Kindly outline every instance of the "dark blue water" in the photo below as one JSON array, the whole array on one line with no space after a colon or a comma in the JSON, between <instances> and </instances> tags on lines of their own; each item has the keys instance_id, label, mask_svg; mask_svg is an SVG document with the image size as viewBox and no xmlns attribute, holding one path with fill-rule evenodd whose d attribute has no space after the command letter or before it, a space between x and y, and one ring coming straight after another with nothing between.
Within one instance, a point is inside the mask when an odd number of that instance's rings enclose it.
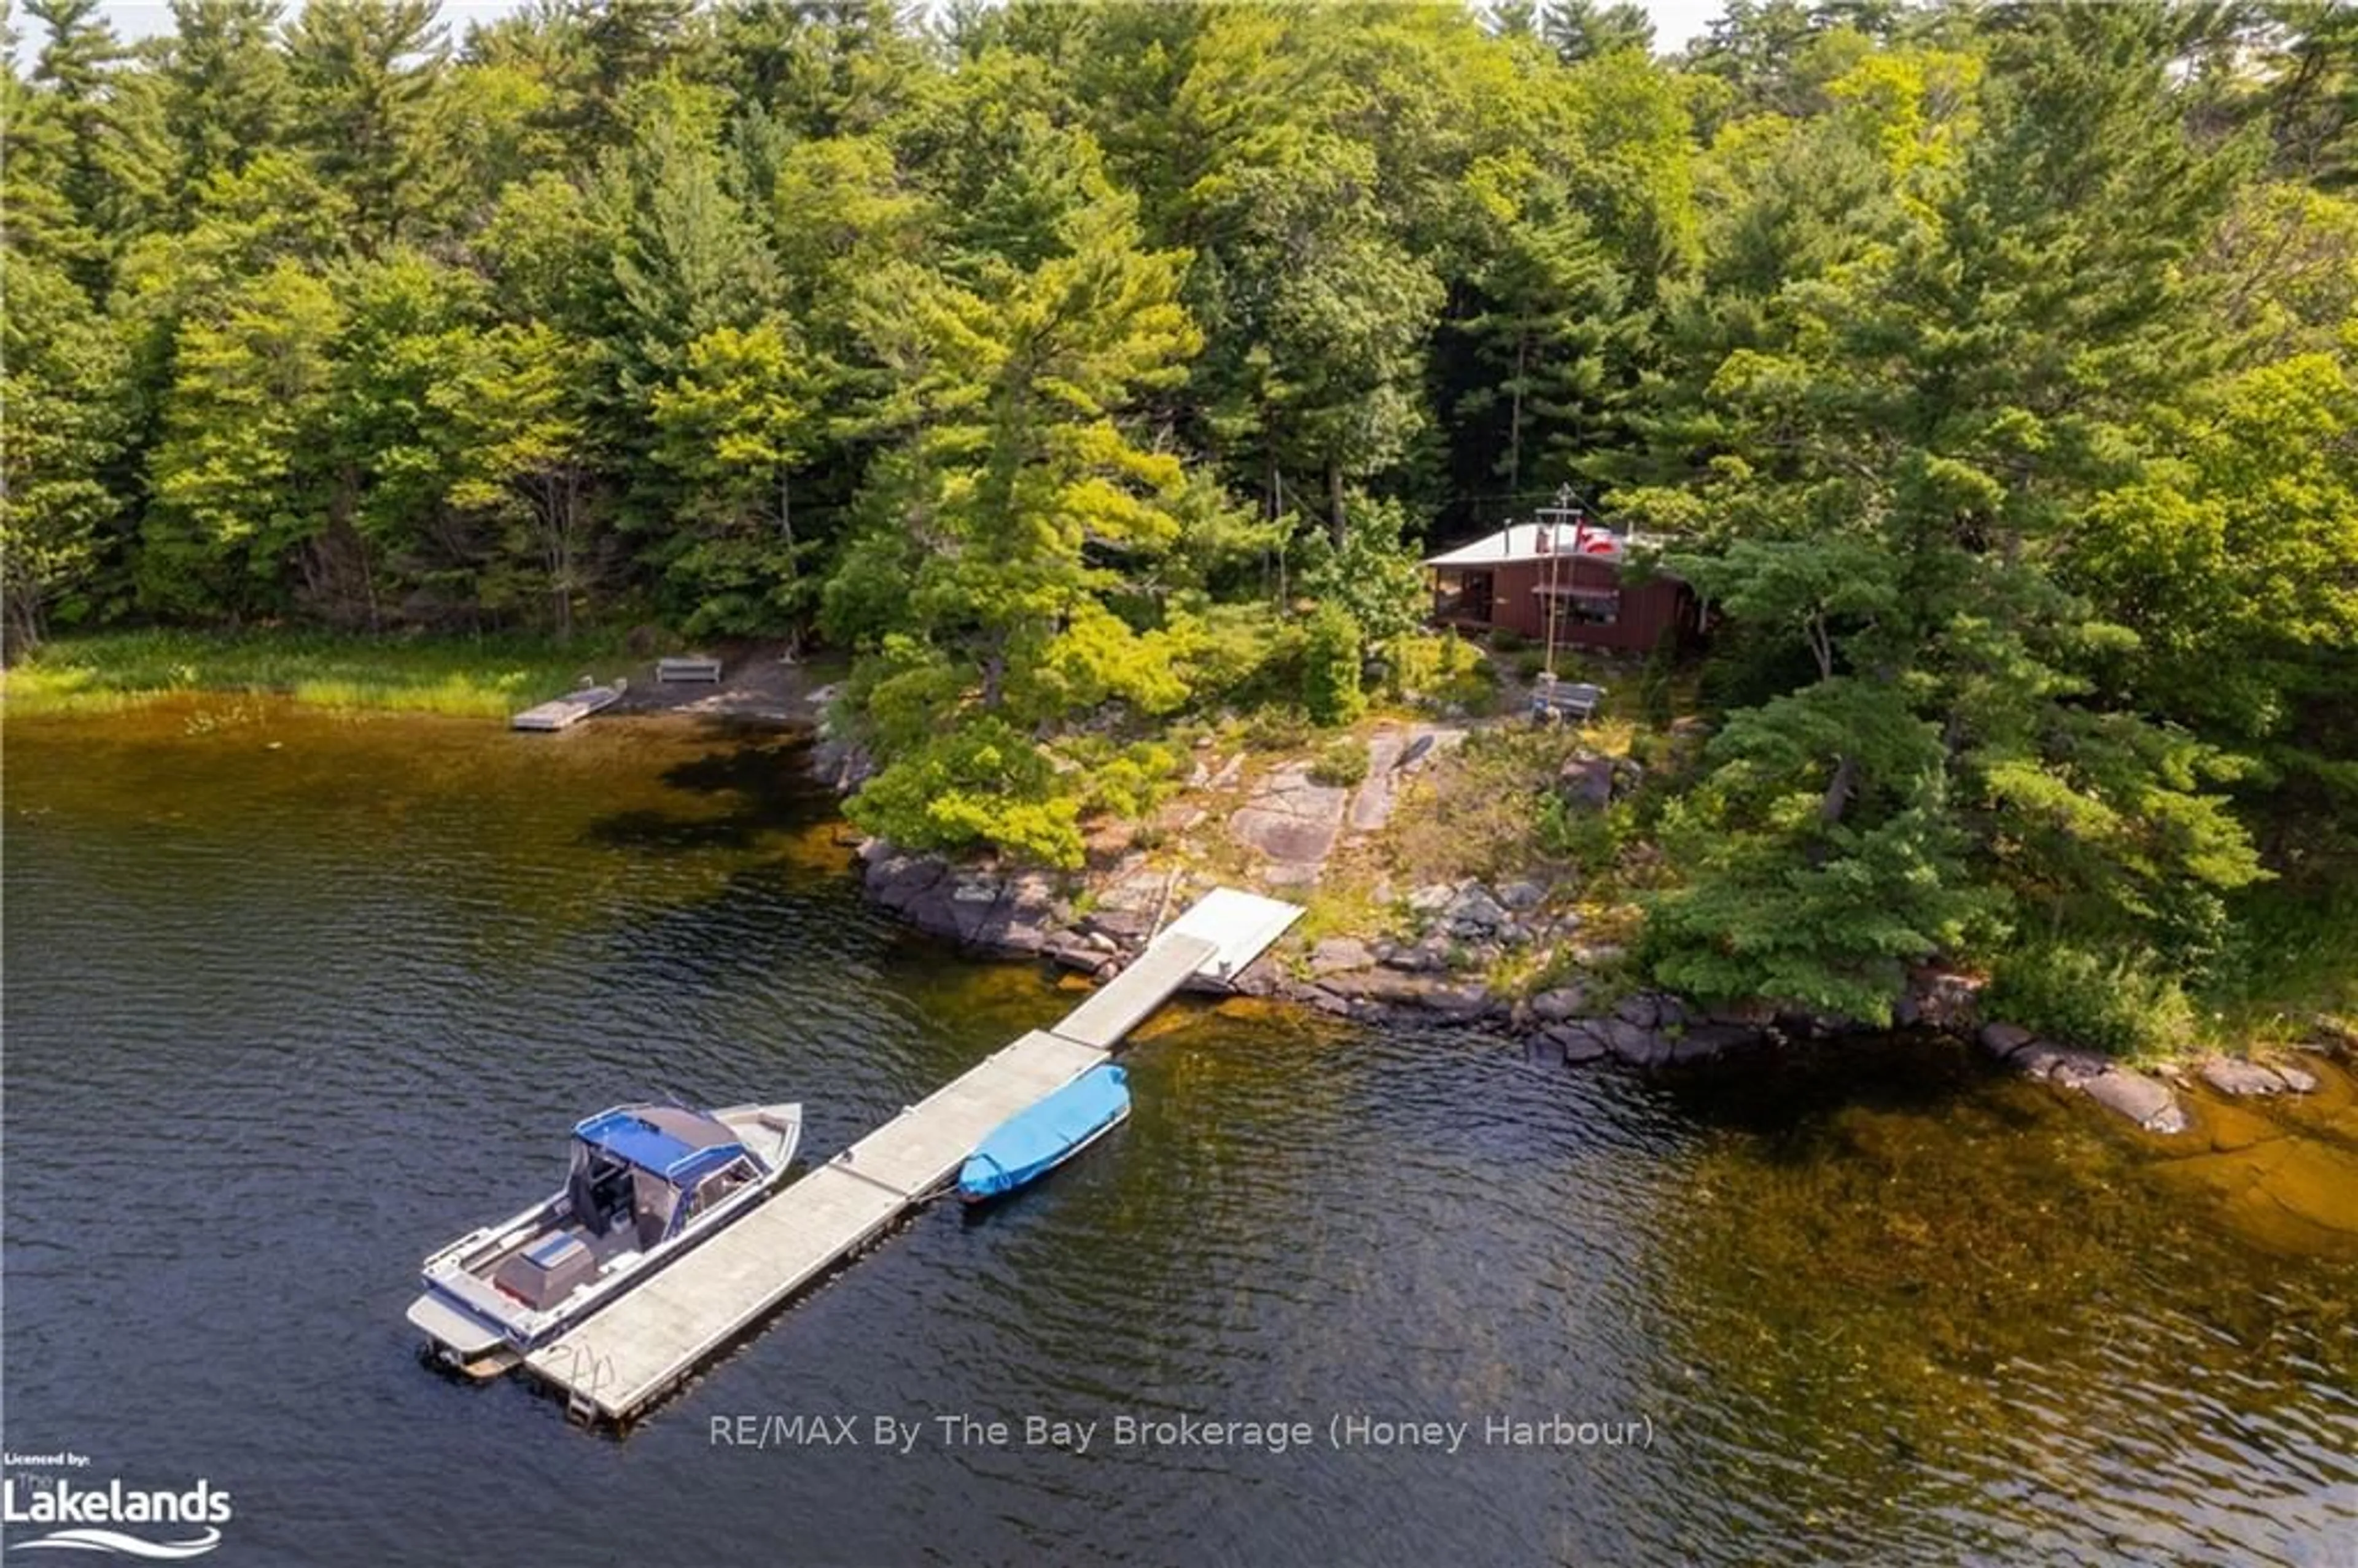
<instances>
[{"instance_id":1,"label":"dark blue water","mask_svg":"<svg viewBox=\"0 0 2358 1568\"><path fill-rule=\"evenodd\" d=\"M1084 1161L979 1223L942 1208L788 1310L622 1439L585 1435L518 1379L471 1387L423 1366L402 1317L423 1253L555 1184L567 1126L590 1109L667 1090L694 1100L804 1099L809 1154L827 1152L1069 1000L1032 968L970 964L903 935L858 903L827 817L778 738L621 720L533 741L472 723L301 715L254 703L9 725L5 740L5 1446L17 1454L74 1449L97 1481L229 1490L235 1509L209 1563L319 1563L2246 1562L2358 1564L2358 1260L2255 1233L2091 1119L1925 1045L1680 1081L1533 1069L1504 1044L1442 1032L1343 1032L1287 1012L1176 1009L1130 1054L1138 1114ZM1122 1418L1311 1423L1306 1446L1114 1444ZM1469 1425L1460 1451L1331 1443L1350 1415ZM766 1417L850 1418L860 1444L739 1447L719 1436ZM1595 1444L1487 1444L1485 1423L1559 1416L1599 1425ZM1098 1426L1087 1453L1023 1443L1026 1416ZM942 1417L1010 1423L1007 1442L946 1442ZM912 1453L873 1446L879 1416L919 1428ZM1650 1446L1604 1445L1604 1425L1650 1431Z\"/></svg>"}]
</instances>

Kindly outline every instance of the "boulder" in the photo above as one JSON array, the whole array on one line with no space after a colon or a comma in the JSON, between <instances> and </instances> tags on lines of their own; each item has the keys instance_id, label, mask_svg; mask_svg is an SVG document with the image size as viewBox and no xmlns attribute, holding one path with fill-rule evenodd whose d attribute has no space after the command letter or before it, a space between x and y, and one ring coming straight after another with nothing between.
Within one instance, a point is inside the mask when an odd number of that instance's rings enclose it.
<instances>
[{"instance_id":1,"label":"boulder","mask_svg":"<svg viewBox=\"0 0 2358 1568\"><path fill-rule=\"evenodd\" d=\"M1406 1007L1421 1005L1429 992L1449 989L1444 981L1432 976L1381 968L1361 970L1342 971L1325 978L1322 983L1331 993L1357 1003L1379 1004L1382 1007Z\"/></svg>"},{"instance_id":2,"label":"boulder","mask_svg":"<svg viewBox=\"0 0 2358 1568\"><path fill-rule=\"evenodd\" d=\"M1506 883L1498 890L1497 900L1506 910L1519 914L1529 912L1545 901L1546 891L1537 883L1523 879Z\"/></svg>"},{"instance_id":3,"label":"boulder","mask_svg":"<svg viewBox=\"0 0 2358 1568\"><path fill-rule=\"evenodd\" d=\"M2051 1082L2064 1088L2077 1088L2106 1072L2112 1066L2108 1059L2099 1054L2035 1039L2009 1058L2010 1065L2030 1077Z\"/></svg>"},{"instance_id":4,"label":"boulder","mask_svg":"<svg viewBox=\"0 0 2358 1568\"><path fill-rule=\"evenodd\" d=\"M1313 948L1309 962L1312 973L1321 977L1338 972L1373 968L1377 962L1376 956L1366 944L1350 937L1328 937L1318 942Z\"/></svg>"},{"instance_id":5,"label":"boulder","mask_svg":"<svg viewBox=\"0 0 2358 1568\"><path fill-rule=\"evenodd\" d=\"M1567 1064L1577 1064L1600 1059L1609 1054L1609 1049L1601 1026L1591 1022L1574 1022L1552 1028L1544 1032L1544 1037L1558 1044Z\"/></svg>"},{"instance_id":6,"label":"boulder","mask_svg":"<svg viewBox=\"0 0 2358 1568\"><path fill-rule=\"evenodd\" d=\"M1611 758L1584 753L1570 758L1560 768L1555 786L1557 794L1569 805L1600 810L1610 803L1614 794L1615 768Z\"/></svg>"},{"instance_id":7,"label":"boulder","mask_svg":"<svg viewBox=\"0 0 2358 1568\"><path fill-rule=\"evenodd\" d=\"M976 924L968 939L977 944L1021 954L1037 954L1048 951L1051 942L1065 935L1057 915L1054 890L1043 877L1026 877L1009 883L1002 895Z\"/></svg>"},{"instance_id":8,"label":"boulder","mask_svg":"<svg viewBox=\"0 0 2358 1568\"><path fill-rule=\"evenodd\" d=\"M2158 1133L2172 1134L2184 1131L2190 1124L2167 1085L2142 1074L2115 1066L2098 1073L2079 1086L2092 1098L2136 1123L2143 1130Z\"/></svg>"},{"instance_id":9,"label":"boulder","mask_svg":"<svg viewBox=\"0 0 2358 1568\"><path fill-rule=\"evenodd\" d=\"M1441 883L1419 887L1412 892L1406 902L1412 912L1427 914L1436 914L1447 908L1457 897L1457 889L1450 884Z\"/></svg>"},{"instance_id":10,"label":"boulder","mask_svg":"<svg viewBox=\"0 0 2358 1568\"><path fill-rule=\"evenodd\" d=\"M1508 919L1508 911L1478 883L1470 886L1449 904L1444 914L1451 928L1462 935L1479 936L1497 931Z\"/></svg>"},{"instance_id":11,"label":"boulder","mask_svg":"<svg viewBox=\"0 0 2358 1568\"><path fill-rule=\"evenodd\" d=\"M2016 1024L1994 1022L1984 1026L1979 1032L1978 1040L1982 1047L1992 1055L2001 1060L2008 1059L2034 1041L2035 1037L2031 1031Z\"/></svg>"},{"instance_id":12,"label":"boulder","mask_svg":"<svg viewBox=\"0 0 2358 1568\"><path fill-rule=\"evenodd\" d=\"M1094 974L1108 963L1109 954L1100 950L1094 945L1096 938L1073 932L1056 932L1049 935L1040 945L1038 951L1056 963L1085 973Z\"/></svg>"},{"instance_id":13,"label":"boulder","mask_svg":"<svg viewBox=\"0 0 2358 1568\"><path fill-rule=\"evenodd\" d=\"M1538 993L1529 1000L1529 1010L1533 1017L1551 1023L1563 1022L1579 1017L1585 1000L1583 989L1575 985L1557 988Z\"/></svg>"},{"instance_id":14,"label":"boulder","mask_svg":"<svg viewBox=\"0 0 2358 1568\"><path fill-rule=\"evenodd\" d=\"M1322 987L1309 987L1296 999L1321 1011L1335 1015L1347 1017L1353 1015L1356 1010L1353 1000Z\"/></svg>"},{"instance_id":15,"label":"boulder","mask_svg":"<svg viewBox=\"0 0 2358 1568\"><path fill-rule=\"evenodd\" d=\"M902 855L888 849L869 860L863 871L863 882L871 899L889 908L903 909L934 889L943 879L948 868L933 857Z\"/></svg>"},{"instance_id":16,"label":"boulder","mask_svg":"<svg viewBox=\"0 0 2358 1568\"><path fill-rule=\"evenodd\" d=\"M962 903L994 903L999 901L1006 887L998 878L983 873L968 873L957 878L949 894L953 902Z\"/></svg>"},{"instance_id":17,"label":"boulder","mask_svg":"<svg viewBox=\"0 0 2358 1568\"><path fill-rule=\"evenodd\" d=\"M1639 992L1623 999L1615 1008L1614 1016L1621 1021L1650 1030L1666 1029L1684 1023L1689 1016L1687 1008L1677 997L1659 992Z\"/></svg>"},{"instance_id":18,"label":"boulder","mask_svg":"<svg viewBox=\"0 0 2358 1568\"><path fill-rule=\"evenodd\" d=\"M1487 1015L1497 1005L1497 999L1482 985L1435 985L1425 991L1419 999L1424 1008L1454 1022L1468 1022Z\"/></svg>"},{"instance_id":19,"label":"boulder","mask_svg":"<svg viewBox=\"0 0 2358 1568\"><path fill-rule=\"evenodd\" d=\"M1100 907L1087 915L1081 923L1083 930L1101 934L1109 940L1109 945L1143 940L1153 924L1151 911Z\"/></svg>"},{"instance_id":20,"label":"boulder","mask_svg":"<svg viewBox=\"0 0 2358 1568\"><path fill-rule=\"evenodd\" d=\"M1380 951L1379 963L1386 968L1410 973L1418 973L1442 969L1447 967L1446 946L1432 940L1406 946L1386 944Z\"/></svg>"},{"instance_id":21,"label":"boulder","mask_svg":"<svg viewBox=\"0 0 2358 1568\"><path fill-rule=\"evenodd\" d=\"M2266 1065L2247 1061L2214 1057L2203 1061L2197 1068L2199 1076L2215 1090L2230 1096L2254 1096L2283 1093L2288 1087L2284 1078Z\"/></svg>"},{"instance_id":22,"label":"boulder","mask_svg":"<svg viewBox=\"0 0 2358 1568\"><path fill-rule=\"evenodd\" d=\"M2277 1065L2273 1069L2289 1091L2301 1094L2314 1093L2318 1087L2318 1080L2315 1075L2303 1068L2286 1064Z\"/></svg>"},{"instance_id":23,"label":"boulder","mask_svg":"<svg viewBox=\"0 0 2358 1568\"><path fill-rule=\"evenodd\" d=\"M1671 1060L1673 1053L1672 1043L1657 1030L1634 1024L1617 1017L1604 1022L1600 1026L1606 1046L1615 1056L1634 1065L1651 1067L1663 1065Z\"/></svg>"}]
</instances>

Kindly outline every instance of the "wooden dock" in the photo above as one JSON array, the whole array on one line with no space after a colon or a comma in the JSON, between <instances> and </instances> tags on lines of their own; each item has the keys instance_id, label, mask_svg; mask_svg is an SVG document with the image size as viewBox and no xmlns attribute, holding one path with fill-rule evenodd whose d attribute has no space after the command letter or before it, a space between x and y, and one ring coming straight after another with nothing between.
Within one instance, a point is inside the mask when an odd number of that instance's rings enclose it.
<instances>
[{"instance_id":1,"label":"wooden dock","mask_svg":"<svg viewBox=\"0 0 2358 1568\"><path fill-rule=\"evenodd\" d=\"M620 679L610 685L588 686L516 714L512 718L512 729L529 731L554 731L565 730L619 701L628 688L628 679Z\"/></svg>"},{"instance_id":2,"label":"wooden dock","mask_svg":"<svg viewBox=\"0 0 2358 1568\"><path fill-rule=\"evenodd\" d=\"M626 1422L658 1400L710 1356L806 1285L852 1257L914 1209L939 1195L970 1152L997 1126L1105 1062L1129 1032L1181 988L1198 978L1224 983L1259 956L1302 912L1294 906L1223 888L1206 896L1160 935L1136 960L1050 1029L1027 1033L795 1182L648 1281L525 1359L528 1370L566 1395L571 1414L585 1421Z\"/></svg>"}]
</instances>

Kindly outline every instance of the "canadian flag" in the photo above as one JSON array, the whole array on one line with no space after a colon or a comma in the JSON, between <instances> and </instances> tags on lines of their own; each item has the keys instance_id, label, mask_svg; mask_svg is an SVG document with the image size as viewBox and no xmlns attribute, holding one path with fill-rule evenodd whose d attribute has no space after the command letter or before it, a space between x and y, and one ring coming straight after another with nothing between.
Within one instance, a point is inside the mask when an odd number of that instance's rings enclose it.
<instances>
[{"instance_id":1,"label":"canadian flag","mask_svg":"<svg viewBox=\"0 0 2358 1568\"><path fill-rule=\"evenodd\" d=\"M1577 555L1615 561L1620 560L1623 553L1623 540L1612 530L1583 524L1575 526L1573 550Z\"/></svg>"}]
</instances>

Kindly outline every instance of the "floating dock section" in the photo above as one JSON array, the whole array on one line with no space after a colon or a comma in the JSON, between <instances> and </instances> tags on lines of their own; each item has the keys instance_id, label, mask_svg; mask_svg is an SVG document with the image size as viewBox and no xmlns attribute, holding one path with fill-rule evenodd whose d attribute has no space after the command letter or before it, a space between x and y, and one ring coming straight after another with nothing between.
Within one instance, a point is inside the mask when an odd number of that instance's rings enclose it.
<instances>
[{"instance_id":1,"label":"floating dock section","mask_svg":"<svg viewBox=\"0 0 2358 1568\"><path fill-rule=\"evenodd\" d=\"M577 1420L624 1422L662 1398L706 1358L801 1289L860 1251L914 1209L938 1195L967 1156L994 1128L1105 1062L1126 1035L1176 991L1198 978L1226 983L1264 951L1303 912L1292 905L1225 888L1206 895L1154 939L1140 957L1049 1030L1029 1032L799 1179L590 1320L526 1357L526 1368L564 1393Z\"/></svg>"},{"instance_id":2,"label":"floating dock section","mask_svg":"<svg viewBox=\"0 0 2358 1568\"><path fill-rule=\"evenodd\" d=\"M628 688L627 679L621 679L609 686L588 686L514 715L512 719L513 730L530 731L554 731L565 730L619 701Z\"/></svg>"}]
</instances>

